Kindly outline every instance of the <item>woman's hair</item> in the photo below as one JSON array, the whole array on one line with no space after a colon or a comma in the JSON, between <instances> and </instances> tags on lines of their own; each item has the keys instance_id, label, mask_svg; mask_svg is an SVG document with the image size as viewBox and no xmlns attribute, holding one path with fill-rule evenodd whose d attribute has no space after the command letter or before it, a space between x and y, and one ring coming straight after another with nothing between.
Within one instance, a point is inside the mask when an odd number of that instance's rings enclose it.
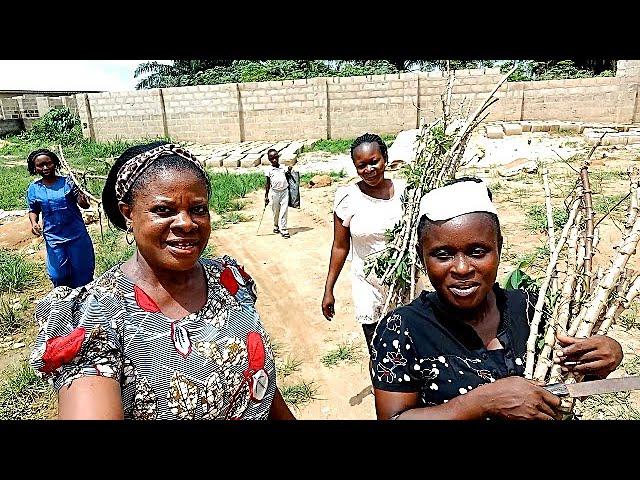
<instances>
[{"instance_id":1,"label":"woman's hair","mask_svg":"<svg viewBox=\"0 0 640 480\"><path fill-rule=\"evenodd\" d=\"M437 222L428 219L426 215L422 215L419 221L418 228L418 242L416 246L418 255L424 266L424 261L422 258L423 240L429 227ZM484 214L488 216L494 224L497 237L498 251L500 251L502 247L503 241L499 219L496 214L488 212L475 212ZM446 182L445 186L457 183L471 181L477 183L482 183L482 180L476 177L465 176ZM489 199L492 200L492 194L489 188L487 186L487 191Z\"/></svg>"},{"instance_id":2,"label":"woman's hair","mask_svg":"<svg viewBox=\"0 0 640 480\"><path fill-rule=\"evenodd\" d=\"M361 136L355 139L350 148L350 152L352 160L355 160L354 156L354 152L360 145L368 143L377 143L379 147L381 153L386 163L388 160L388 153L387 146L380 136L374 134L366 133Z\"/></svg>"},{"instance_id":3,"label":"woman's hair","mask_svg":"<svg viewBox=\"0 0 640 480\"><path fill-rule=\"evenodd\" d=\"M178 155L166 155L159 158L143 171L133 184L122 200L129 205L133 205L138 192L154 180L163 172L170 171L191 172L206 185L208 199L211 195L211 182L206 172L202 171L192 162ZM115 188L118 172L127 161L142 153L168 143L164 141L159 141L148 144L135 146L124 151L118 158L110 170L102 194L102 202L105 213L112 224L122 230L126 230L126 222L119 209Z\"/></svg>"},{"instance_id":4,"label":"woman's hair","mask_svg":"<svg viewBox=\"0 0 640 480\"><path fill-rule=\"evenodd\" d=\"M60 165L60 161L58 156L53 152L47 149L38 149L30 153L27 159L27 165L28 171L30 175L34 175L37 173L35 169L35 160L38 156L43 155L47 156L53 161L55 169L58 169Z\"/></svg>"}]
</instances>

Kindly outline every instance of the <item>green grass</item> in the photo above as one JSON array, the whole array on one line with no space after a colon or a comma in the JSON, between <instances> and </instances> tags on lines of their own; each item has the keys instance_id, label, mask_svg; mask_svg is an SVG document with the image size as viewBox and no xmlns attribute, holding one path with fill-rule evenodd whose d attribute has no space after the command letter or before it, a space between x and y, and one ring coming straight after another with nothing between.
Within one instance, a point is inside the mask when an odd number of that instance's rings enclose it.
<instances>
[{"instance_id":1,"label":"green grass","mask_svg":"<svg viewBox=\"0 0 640 480\"><path fill-rule=\"evenodd\" d=\"M30 176L25 165L24 167L18 166L12 167L0 166L0 184L2 187L0 190L0 209L7 210L20 210L28 208L26 198L27 190L30 183L35 180L40 179L40 176ZM90 193L99 198L101 196L104 185L104 180L100 179L87 179L87 188ZM93 174L104 174L106 173L85 166L86 167L80 167Z\"/></svg>"},{"instance_id":2,"label":"green grass","mask_svg":"<svg viewBox=\"0 0 640 480\"><path fill-rule=\"evenodd\" d=\"M132 256L135 251L135 245L128 245L124 239L125 234L117 230L106 227L104 229L104 239L101 238L99 231L92 231L92 238L94 245L96 261L96 276L100 275L115 265L125 261Z\"/></svg>"},{"instance_id":3,"label":"green grass","mask_svg":"<svg viewBox=\"0 0 640 480\"><path fill-rule=\"evenodd\" d=\"M320 140L313 144L307 151L313 152L314 151L326 151L334 154L345 153L349 153L351 145L356 138L351 139L326 139ZM397 136L396 134L385 134L380 136L389 148Z\"/></svg>"},{"instance_id":4,"label":"green grass","mask_svg":"<svg viewBox=\"0 0 640 480\"><path fill-rule=\"evenodd\" d=\"M631 307L623 312L618 319L617 322L620 325L627 331L634 329L640 329L640 318L638 315L638 304L634 302Z\"/></svg>"},{"instance_id":5,"label":"green grass","mask_svg":"<svg viewBox=\"0 0 640 480\"><path fill-rule=\"evenodd\" d=\"M340 139L332 140L322 139L312 145L309 149L304 151L324 151L329 152L334 154L343 153L348 153L350 149L351 144L353 143L353 139Z\"/></svg>"},{"instance_id":6,"label":"green grass","mask_svg":"<svg viewBox=\"0 0 640 480\"><path fill-rule=\"evenodd\" d=\"M127 149L133 146L149 143L160 140L170 141L170 139L157 137L137 140L127 140L117 139L112 141L102 142L97 142L84 138L73 144L62 147L65 158L71 162L72 158L78 159L81 158L81 162L87 162L94 158L100 158L117 157ZM58 143L47 140L27 140L23 139L18 136L11 136L3 139L9 143L0 147L0 156L18 156L26 158L32 151L42 148L46 148L58 153L57 148Z\"/></svg>"},{"instance_id":7,"label":"green grass","mask_svg":"<svg viewBox=\"0 0 640 480\"><path fill-rule=\"evenodd\" d=\"M278 358L280 357L282 353L283 345L277 340L271 337L270 344L274 357Z\"/></svg>"},{"instance_id":8,"label":"green grass","mask_svg":"<svg viewBox=\"0 0 640 480\"><path fill-rule=\"evenodd\" d=\"M613 419L640 420L640 411L631 404L630 392L620 392L611 394L597 395L588 398L582 403L581 408L585 411L586 417L591 418ZM640 355L631 355L623 362L622 367L627 375L640 375Z\"/></svg>"},{"instance_id":9,"label":"green grass","mask_svg":"<svg viewBox=\"0 0 640 480\"><path fill-rule=\"evenodd\" d=\"M495 181L490 183L489 188L492 193L495 192L500 191L504 189L504 184L499 181Z\"/></svg>"},{"instance_id":10,"label":"green grass","mask_svg":"<svg viewBox=\"0 0 640 480\"><path fill-rule=\"evenodd\" d=\"M0 189L0 209L9 210L27 209L26 194L29 184L33 181L35 177L30 176L27 170L25 161L25 167L18 166L10 167L0 166L0 185L3 185Z\"/></svg>"},{"instance_id":11,"label":"green grass","mask_svg":"<svg viewBox=\"0 0 640 480\"><path fill-rule=\"evenodd\" d=\"M19 333L24 330L25 326L24 321L20 313L22 309L22 305L18 303L18 308L13 306L17 304L7 296L0 294L0 337L2 337Z\"/></svg>"},{"instance_id":12,"label":"green grass","mask_svg":"<svg viewBox=\"0 0 640 480\"><path fill-rule=\"evenodd\" d=\"M549 132L550 137L551 136L560 136L564 137L569 136L578 136L579 134L575 131L568 129L561 128L557 131Z\"/></svg>"},{"instance_id":13,"label":"green grass","mask_svg":"<svg viewBox=\"0 0 640 480\"><path fill-rule=\"evenodd\" d=\"M26 167L26 159L31 151L42 148L47 148L58 154L57 142L45 140L30 140L16 136L10 136L5 139L8 143L0 147L0 156L17 156L23 159L24 167L0 167L0 182L4 187L0 193L0 209L20 209L25 208L25 196L28 185L34 177L29 176ZM137 140L126 140L118 139L106 142L96 142L88 139L80 138L75 143L63 147L64 156L71 166L95 175L106 175L112 162L108 163L102 159L117 157L127 149L133 146L161 140L171 141L167 138L149 138ZM87 183L88 191L97 196L101 196L104 180L94 179L88 179Z\"/></svg>"},{"instance_id":14,"label":"green grass","mask_svg":"<svg viewBox=\"0 0 640 480\"><path fill-rule=\"evenodd\" d=\"M623 367L627 375L640 375L640 354L631 356L623 363Z\"/></svg>"},{"instance_id":15,"label":"green grass","mask_svg":"<svg viewBox=\"0 0 640 480\"><path fill-rule=\"evenodd\" d=\"M228 228L229 225L249 221L251 217L235 211L222 214L221 218L212 222L211 226L213 230Z\"/></svg>"},{"instance_id":16,"label":"green grass","mask_svg":"<svg viewBox=\"0 0 640 480\"><path fill-rule=\"evenodd\" d=\"M615 180L628 180L628 175L626 171L618 170L620 171L610 170L600 170L596 171L589 171L589 177L590 181L594 181Z\"/></svg>"},{"instance_id":17,"label":"green grass","mask_svg":"<svg viewBox=\"0 0 640 480\"><path fill-rule=\"evenodd\" d=\"M215 253L215 247L209 244L208 244L205 248L201 254L201 258L210 259L215 258L216 254Z\"/></svg>"},{"instance_id":18,"label":"green grass","mask_svg":"<svg viewBox=\"0 0 640 480\"><path fill-rule=\"evenodd\" d=\"M33 285L37 282L37 273L34 265L26 256L2 249L0 249L0 292L21 292Z\"/></svg>"},{"instance_id":19,"label":"green grass","mask_svg":"<svg viewBox=\"0 0 640 480\"><path fill-rule=\"evenodd\" d=\"M305 173L300 175L300 183L303 185L308 185L310 180L317 175L327 175L331 177L332 181L336 181L343 178L347 175L343 169L338 172L333 171L331 172L311 172Z\"/></svg>"},{"instance_id":20,"label":"green grass","mask_svg":"<svg viewBox=\"0 0 640 480\"><path fill-rule=\"evenodd\" d=\"M282 387L281 390L281 394L286 403L295 409L299 409L300 407L317 399L316 395L318 389L314 382L308 382L303 380L301 383Z\"/></svg>"},{"instance_id":21,"label":"green grass","mask_svg":"<svg viewBox=\"0 0 640 480\"><path fill-rule=\"evenodd\" d=\"M515 257L514 262L519 265L522 264L526 266L534 265L539 261L543 260L548 259L550 254L549 250L548 245L537 247L534 251L527 253L521 254Z\"/></svg>"},{"instance_id":22,"label":"green grass","mask_svg":"<svg viewBox=\"0 0 640 480\"><path fill-rule=\"evenodd\" d=\"M321 363L326 366L331 368L342 362L355 363L361 356L358 351L358 348L354 345L346 343L338 345L335 349L331 350L321 358Z\"/></svg>"},{"instance_id":23,"label":"green grass","mask_svg":"<svg viewBox=\"0 0 640 480\"><path fill-rule=\"evenodd\" d=\"M595 212L603 215L606 214L626 196L625 194L619 194L617 195L593 195L592 200L593 208ZM619 204L611 214L619 218L624 215L629 205L629 199L627 198Z\"/></svg>"},{"instance_id":24,"label":"green grass","mask_svg":"<svg viewBox=\"0 0 640 480\"><path fill-rule=\"evenodd\" d=\"M209 205L216 212L221 215L228 212L241 210L245 205L237 199L243 198L250 192L263 188L265 184L265 178L263 174L259 173L247 173L243 174L223 173L210 173L210 177L212 186L212 193Z\"/></svg>"},{"instance_id":25,"label":"green grass","mask_svg":"<svg viewBox=\"0 0 640 480\"><path fill-rule=\"evenodd\" d=\"M535 232L546 233L548 227L546 211L546 205L531 205L526 212L527 220L527 228L531 231ZM561 230L568 219L568 212L564 209L553 207L552 211L554 227Z\"/></svg>"},{"instance_id":26,"label":"green grass","mask_svg":"<svg viewBox=\"0 0 640 480\"><path fill-rule=\"evenodd\" d=\"M277 370L283 378L285 378L290 375L299 371L302 364L303 363L299 360L291 357L287 357L285 361L277 364Z\"/></svg>"},{"instance_id":27,"label":"green grass","mask_svg":"<svg viewBox=\"0 0 640 480\"><path fill-rule=\"evenodd\" d=\"M640 420L640 411L635 408L631 403L630 392L618 392L591 396L584 401L580 406L584 417L590 419L605 419L628 420Z\"/></svg>"},{"instance_id":28,"label":"green grass","mask_svg":"<svg viewBox=\"0 0 640 480\"><path fill-rule=\"evenodd\" d=\"M55 403L55 394L48 384L37 375L28 362L24 361L17 365L11 366L4 370L1 375L2 381L0 385L0 420L15 420L36 419L40 420L49 418L52 408Z\"/></svg>"}]
</instances>

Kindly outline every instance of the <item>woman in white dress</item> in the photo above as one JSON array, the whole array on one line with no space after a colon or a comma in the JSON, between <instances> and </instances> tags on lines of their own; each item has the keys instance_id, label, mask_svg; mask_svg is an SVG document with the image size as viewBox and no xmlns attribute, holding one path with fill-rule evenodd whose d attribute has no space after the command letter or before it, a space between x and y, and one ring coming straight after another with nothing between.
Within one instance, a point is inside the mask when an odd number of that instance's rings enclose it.
<instances>
[{"instance_id":1,"label":"woman in white dress","mask_svg":"<svg viewBox=\"0 0 640 480\"><path fill-rule=\"evenodd\" d=\"M401 197L406 186L406 181L385 178L385 170L388 160L387 146L379 136L367 133L357 138L351 146L351 157L361 181L341 188L336 191L334 206L334 236L329 267L322 304L323 315L330 321L335 313L335 300L333 290L352 245L352 291L356 320L361 323L369 350L371 349L371 340L377 324L380 319L387 291L387 287L381 285L373 272L366 276L364 270L366 257L385 249L385 231L392 228L400 220L402 213Z\"/></svg>"}]
</instances>

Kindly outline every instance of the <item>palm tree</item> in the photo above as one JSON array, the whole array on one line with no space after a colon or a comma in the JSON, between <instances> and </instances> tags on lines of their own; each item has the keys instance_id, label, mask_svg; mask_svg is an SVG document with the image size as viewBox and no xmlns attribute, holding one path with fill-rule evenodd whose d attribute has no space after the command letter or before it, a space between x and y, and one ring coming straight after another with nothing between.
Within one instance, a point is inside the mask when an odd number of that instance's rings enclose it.
<instances>
[{"instance_id":1,"label":"palm tree","mask_svg":"<svg viewBox=\"0 0 640 480\"><path fill-rule=\"evenodd\" d=\"M182 76L192 76L201 71L219 66L226 67L231 66L233 60L172 60L173 64L166 64L155 61L141 63L136 69L134 73L134 79L148 74L148 76L141 78L136 85L136 89L162 88L177 85Z\"/></svg>"}]
</instances>

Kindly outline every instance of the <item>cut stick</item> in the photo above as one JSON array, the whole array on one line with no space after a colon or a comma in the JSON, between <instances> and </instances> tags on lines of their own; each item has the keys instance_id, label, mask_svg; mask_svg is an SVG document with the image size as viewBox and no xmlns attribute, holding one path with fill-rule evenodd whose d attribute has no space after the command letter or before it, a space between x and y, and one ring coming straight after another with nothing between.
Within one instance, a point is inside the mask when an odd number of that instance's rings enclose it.
<instances>
[{"instance_id":1,"label":"cut stick","mask_svg":"<svg viewBox=\"0 0 640 480\"><path fill-rule=\"evenodd\" d=\"M623 238L617 255L602 281L598 283L592 299L588 304L587 310L584 318L581 322L575 334L579 337L586 337L590 335L593 326L603 310L604 304L612 290L616 285L629 259L635 250L640 239L640 219L637 218L629 235Z\"/></svg>"},{"instance_id":2,"label":"cut stick","mask_svg":"<svg viewBox=\"0 0 640 480\"><path fill-rule=\"evenodd\" d=\"M533 377L535 361L535 347L541 318L548 288L557 263L559 254L563 247L568 237L569 231L574 222L580 206L581 198L577 197L574 201L570 211L568 220L563 229L559 240L554 249L547 267L545 277L539 290L537 302L535 308L535 313L530 326L530 331L527 343L527 353L525 371L525 377L529 379Z\"/></svg>"},{"instance_id":3,"label":"cut stick","mask_svg":"<svg viewBox=\"0 0 640 480\"><path fill-rule=\"evenodd\" d=\"M567 258L567 272L558 301L556 303L553 314L550 320L550 325L545 335L545 343L539 356L537 362L534 372L534 380L541 381L545 379L550 367L553 365L552 358L553 349L556 342L556 331L565 332L570 313L570 308L574 287L576 280L576 268L578 233L578 219L576 219L576 223L572 226L568 241Z\"/></svg>"},{"instance_id":4,"label":"cut stick","mask_svg":"<svg viewBox=\"0 0 640 480\"><path fill-rule=\"evenodd\" d=\"M592 198L588 173L588 167L585 165L580 172L580 176L582 184L583 194L583 201L586 219L585 228L585 245L584 268L585 291L591 291L592 260L592 248L594 233L594 214L592 206Z\"/></svg>"},{"instance_id":5,"label":"cut stick","mask_svg":"<svg viewBox=\"0 0 640 480\"><path fill-rule=\"evenodd\" d=\"M631 304L640 294L640 275L635 275L635 276L625 296L615 307L615 310L613 304L608 310L602 323L598 329L597 334L600 335L606 335L610 327L624 310L629 308Z\"/></svg>"},{"instance_id":6,"label":"cut stick","mask_svg":"<svg viewBox=\"0 0 640 480\"><path fill-rule=\"evenodd\" d=\"M549 186L548 172L548 168L544 168L542 173L545 196L545 200L548 231L548 242L550 254L551 255L555 246L555 238L553 214L551 199L551 194ZM551 291L554 292L558 290L557 284L558 280L557 276L557 272L555 272L552 279L551 287Z\"/></svg>"}]
</instances>

